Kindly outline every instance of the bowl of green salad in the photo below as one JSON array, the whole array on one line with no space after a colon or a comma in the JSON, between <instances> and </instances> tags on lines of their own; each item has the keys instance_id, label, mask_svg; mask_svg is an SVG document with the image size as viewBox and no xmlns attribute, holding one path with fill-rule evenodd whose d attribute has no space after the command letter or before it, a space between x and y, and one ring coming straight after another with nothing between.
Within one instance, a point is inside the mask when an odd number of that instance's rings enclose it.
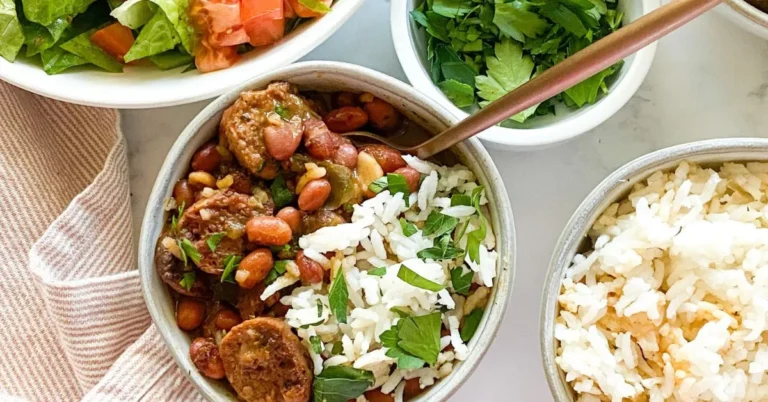
<instances>
[{"instance_id":1,"label":"bowl of green salad","mask_svg":"<svg viewBox=\"0 0 768 402\"><path fill-rule=\"evenodd\" d=\"M419 90L436 100L450 111L457 120L464 118L585 47L659 7L661 0L466 0L403 0L392 3L391 14L392 32L398 58L410 82ZM509 119L478 135L489 147L506 150L531 150L564 142L597 127L624 106L639 88L651 66L657 48L654 44L564 92Z\"/></svg>"},{"instance_id":2,"label":"bowl of green salad","mask_svg":"<svg viewBox=\"0 0 768 402\"><path fill-rule=\"evenodd\" d=\"M246 80L292 63L309 52L329 37L351 17L365 0L0 0L0 79L41 95L73 103L112 108L144 108L177 105L215 97Z\"/></svg>"}]
</instances>

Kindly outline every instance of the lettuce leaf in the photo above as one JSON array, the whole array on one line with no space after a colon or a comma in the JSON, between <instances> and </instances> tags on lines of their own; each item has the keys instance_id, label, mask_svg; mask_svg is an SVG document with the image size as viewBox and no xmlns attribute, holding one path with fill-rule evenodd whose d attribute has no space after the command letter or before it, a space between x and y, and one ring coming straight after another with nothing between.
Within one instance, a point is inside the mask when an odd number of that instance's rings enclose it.
<instances>
[{"instance_id":1,"label":"lettuce leaf","mask_svg":"<svg viewBox=\"0 0 768 402\"><path fill-rule=\"evenodd\" d=\"M0 0L0 56L11 62L14 61L24 43L25 37L18 17L14 0Z\"/></svg>"},{"instance_id":2,"label":"lettuce leaf","mask_svg":"<svg viewBox=\"0 0 768 402\"><path fill-rule=\"evenodd\" d=\"M147 23L152 17L157 9L157 5L147 0L127 0L118 7L113 10L110 15L119 21L123 25L135 30Z\"/></svg>"},{"instance_id":3,"label":"lettuce leaf","mask_svg":"<svg viewBox=\"0 0 768 402\"><path fill-rule=\"evenodd\" d=\"M87 60L81 57L66 51L58 47L48 48L40 52L43 68L43 69L47 74L52 75L57 74L69 68L81 65L88 64Z\"/></svg>"},{"instance_id":4,"label":"lettuce leaf","mask_svg":"<svg viewBox=\"0 0 768 402\"><path fill-rule=\"evenodd\" d=\"M73 19L65 18L59 18L52 24L48 26L43 26L26 20L23 13L19 14L19 18L23 28L25 37L26 53L28 57L33 56L45 50L53 47L56 43L65 42L88 30L98 27L110 19L108 7L102 2L96 2L89 7L86 11L80 14Z\"/></svg>"},{"instance_id":5,"label":"lettuce leaf","mask_svg":"<svg viewBox=\"0 0 768 402\"><path fill-rule=\"evenodd\" d=\"M85 11L94 0L24 0L23 3L24 14L28 20L44 26L52 25L57 19L76 15Z\"/></svg>"},{"instance_id":6,"label":"lettuce leaf","mask_svg":"<svg viewBox=\"0 0 768 402\"><path fill-rule=\"evenodd\" d=\"M197 38L194 30L190 23L187 11L189 4L189 0L150 0L157 5L164 13L168 20L175 30L180 42L189 55L194 53Z\"/></svg>"},{"instance_id":7,"label":"lettuce leaf","mask_svg":"<svg viewBox=\"0 0 768 402\"><path fill-rule=\"evenodd\" d=\"M174 49L158 54L149 57L150 61L157 67L162 70L167 70L171 69L192 63L194 61L194 57L180 50Z\"/></svg>"},{"instance_id":8,"label":"lettuce leaf","mask_svg":"<svg viewBox=\"0 0 768 402\"><path fill-rule=\"evenodd\" d=\"M133 45L123 59L128 62L158 54L173 49L180 41L178 34L162 9L158 9L153 16L142 29Z\"/></svg>"},{"instance_id":9,"label":"lettuce leaf","mask_svg":"<svg viewBox=\"0 0 768 402\"><path fill-rule=\"evenodd\" d=\"M123 65L90 41L90 37L95 30L91 30L81 34L70 40L60 45L61 49L68 51L109 72L122 72Z\"/></svg>"}]
</instances>

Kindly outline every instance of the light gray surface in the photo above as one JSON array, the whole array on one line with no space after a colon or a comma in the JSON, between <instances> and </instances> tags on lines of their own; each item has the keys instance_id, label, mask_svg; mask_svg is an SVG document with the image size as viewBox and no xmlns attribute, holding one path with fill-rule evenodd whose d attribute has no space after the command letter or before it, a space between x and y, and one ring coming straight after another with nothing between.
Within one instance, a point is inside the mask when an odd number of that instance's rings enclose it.
<instances>
[{"instance_id":1,"label":"light gray surface","mask_svg":"<svg viewBox=\"0 0 768 402\"><path fill-rule=\"evenodd\" d=\"M713 12L661 41L655 63L645 83L626 107L595 131L554 149L519 154L490 151L505 180L516 218L518 245L516 287L496 341L475 373L452 400L459 401L552 401L541 364L538 327L540 295L552 249L570 215L588 193L605 177L621 165L642 154L668 146L701 139L747 136L768 137L768 42L741 31ZM149 192L167 151L184 126L208 102L200 102L192 105L144 111L125 111L123 125L129 146L135 232L136 236ZM315 60L322 59L345 61L367 66L404 80L392 46L388 21L389 3L383 0L368 0L359 13L330 39L306 58Z\"/></svg>"}]
</instances>

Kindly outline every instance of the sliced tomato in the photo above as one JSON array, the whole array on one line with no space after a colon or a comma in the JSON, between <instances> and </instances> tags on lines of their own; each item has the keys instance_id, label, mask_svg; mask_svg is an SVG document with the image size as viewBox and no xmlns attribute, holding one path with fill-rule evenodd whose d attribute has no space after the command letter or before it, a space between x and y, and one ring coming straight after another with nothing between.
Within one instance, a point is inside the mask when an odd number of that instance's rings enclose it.
<instances>
[{"instance_id":1,"label":"sliced tomato","mask_svg":"<svg viewBox=\"0 0 768 402\"><path fill-rule=\"evenodd\" d=\"M285 28L284 5L283 0L242 0L241 7L241 18L243 22L243 26L249 38L250 44L254 46L263 46L271 44L277 41L283 37Z\"/></svg>"},{"instance_id":2,"label":"sliced tomato","mask_svg":"<svg viewBox=\"0 0 768 402\"><path fill-rule=\"evenodd\" d=\"M236 46L244 43L248 43L250 39L243 26L239 26L231 32L223 32L209 35L209 42L211 46L216 47L221 47Z\"/></svg>"},{"instance_id":3,"label":"sliced tomato","mask_svg":"<svg viewBox=\"0 0 768 402\"><path fill-rule=\"evenodd\" d=\"M208 29L210 33L214 33L231 32L241 25L240 4L240 0L200 0L201 12L205 12L208 25Z\"/></svg>"},{"instance_id":4,"label":"sliced tomato","mask_svg":"<svg viewBox=\"0 0 768 402\"><path fill-rule=\"evenodd\" d=\"M287 0L296 15L303 18L310 18L321 17L326 13L317 12L312 10L305 6L300 3L300 0ZM334 0L317 0L321 3L328 7L330 7Z\"/></svg>"},{"instance_id":5,"label":"sliced tomato","mask_svg":"<svg viewBox=\"0 0 768 402\"><path fill-rule=\"evenodd\" d=\"M130 49L134 43L134 38L131 29L116 22L95 32L90 38L91 42L119 61L124 63L124 56Z\"/></svg>"},{"instance_id":6,"label":"sliced tomato","mask_svg":"<svg viewBox=\"0 0 768 402\"><path fill-rule=\"evenodd\" d=\"M292 19L297 17L297 15L294 10L289 1L290 0L284 0L284 17L287 19Z\"/></svg>"},{"instance_id":7,"label":"sliced tomato","mask_svg":"<svg viewBox=\"0 0 768 402\"><path fill-rule=\"evenodd\" d=\"M200 43L196 52L195 63L198 69L204 73L224 69L229 67L236 63L241 58L234 46L226 47L212 47L205 38Z\"/></svg>"}]
</instances>

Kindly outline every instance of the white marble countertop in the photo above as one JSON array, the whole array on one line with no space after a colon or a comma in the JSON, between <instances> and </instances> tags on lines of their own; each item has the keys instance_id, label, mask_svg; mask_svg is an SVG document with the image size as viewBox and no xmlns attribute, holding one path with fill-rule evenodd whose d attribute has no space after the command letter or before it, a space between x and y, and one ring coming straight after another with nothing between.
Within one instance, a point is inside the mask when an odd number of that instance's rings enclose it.
<instances>
[{"instance_id":1,"label":"white marble countertop","mask_svg":"<svg viewBox=\"0 0 768 402\"><path fill-rule=\"evenodd\" d=\"M675 144L710 138L748 136L766 137L768 133L768 43L740 30L716 14L711 13L661 41L653 68L640 90L624 109L594 131L558 148L526 153L491 152L504 178L515 213L518 242L516 281L509 308L495 342L477 370L452 400L500 401L508 400L552 401L541 365L539 346L539 309L542 285L553 246L570 215L592 188L617 167L645 153ZM199 102L186 106L140 111L123 111L123 128L129 145L134 225L137 237L147 197L166 152L185 125L208 102ZM381 0L370 0L343 28L306 58L345 61L373 68L404 80L392 45L388 20L389 3Z\"/></svg>"}]
</instances>

